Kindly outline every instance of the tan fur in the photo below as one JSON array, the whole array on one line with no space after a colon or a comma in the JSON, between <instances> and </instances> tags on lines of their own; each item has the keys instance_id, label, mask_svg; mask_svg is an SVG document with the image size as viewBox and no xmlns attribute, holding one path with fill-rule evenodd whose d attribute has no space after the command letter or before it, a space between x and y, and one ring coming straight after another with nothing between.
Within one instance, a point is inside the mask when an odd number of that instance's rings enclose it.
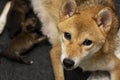
<instances>
[{"instance_id":1,"label":"tan fur","mask_svg":"<svg viewBox=\"0 0 120 80\"><path fill-rule=\"evenodd\" d=\"M117 42L118 22L117 18L114 12L114 5L112 1L110 0L102 1L103 3L99 2L102 0L84 0L86 1L79 0L76 1L77 7L75 8L75 12L71 15L72 14L64 15L65 14L61 15L60 13L60 18L58 26L59 36L53 47L51 51L51 59L53 67L53 70L55 74L55 80L64 80L63 68L62 63L63 65L63 59L66 58L70 59L74 61L75 61L75 65L70 69L73 69L79 66L80 67L84 70L94 71L99 70L103 70L108 71L111 75L111 80L120 80L120 75L119 77L120 70L120 66L119 68L120 63L119 59L115 56L114 51L115 51ZM99 12L108 9L109 12L112 20L107 20L109 21L106 26L106 27L102 25L99 25L99 21L96 20L100 18L96 15L99 15ZM83 41L87 38L88 38L93 41L93 45L89 46L86 46L82 45ZM64 37L64 32L68 32L71 33L71 40L66 40ZM105 5L104 3L105 1Z\"/></svg>"},{"instance_id":2,"label":"tan fur","mask_svg":"<svg viewBox=\"0 0 120 80\"><path fill-rule=\"evenodd\" d=\"M59 21L59 14L61 6L64 1L65 0L59 0L61 1L55 0L35 0L37 1L32 0L31 1L33 8L34 12L38 15L37 16L42 23L43 24L42 29L43 34L48 36L49 38L49 42L52 44L55 42L56 38L58 35L57 27L56 26Z\"/></svg>"},{"instance_id":3,"label":"tan fur","mask_svg":"<svg viewBox=\"0 0 120 80\"><path fill-rule=\"evenodd\" d=\"M55 80L64 80L63 63L64 65L63 61L66 57L67 58L74 61L75 63L74 67L70 68L73 69L79 66L85 70L95 71L96 70L106 70L110 72L112 80L120 80L118 73L120 72L119 69L118 65L120 65L120 61L119 60L115 55L114 53L116 48L117 41L118 21L114 11L115 8L113 3L112 0L48 0L35 0L37 1L32 0L32 4L33 8L39 19L43 24L42 31L44 35L48 35L50 40L49 40L52 45L53 43L53 47L50 53L51 53L51 59L55 76ZM93 41L92 45L88 46L84 46L83 43L86 38L87 38ZM64 36L65 31L71 34L71 38L70 40L66 40ZM103 19L100 18L102 17Z\"/></svg>"}]
</instances>

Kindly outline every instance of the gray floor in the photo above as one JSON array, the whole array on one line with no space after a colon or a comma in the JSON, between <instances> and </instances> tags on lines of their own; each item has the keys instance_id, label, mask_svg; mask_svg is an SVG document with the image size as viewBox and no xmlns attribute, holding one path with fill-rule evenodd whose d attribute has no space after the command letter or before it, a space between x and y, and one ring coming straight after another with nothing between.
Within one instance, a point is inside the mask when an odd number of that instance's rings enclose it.
<instances>
[{"instance_id":1,"label":"gray floor","mask_svg":"<svg viewBox=\"0 0 120 80\"><path fill-rule=\"evenodd\" d=\"M42 43L37 45L30 51L28 55L30 59L31 59L35 62L34 63L33 65L26 65L11 61L4 58L1 58L0 71L0 80L54 80L54 78L51 65L50 60L49 53L51 46L47 41L43 41ZM73 71L65 71L66 80L85 80L89 74L89 72L85 72L83 73L81 69L77 69ZM0 37L0 51L6 46L9 41L8 34L6 30L5 30L3 34ZM117 14L120 14L120 0L115 0L115 1L117 8ZM2 9L7 0L0 0L0 13ZM83 78L80 78L81 77Z\"/></svg>"}]
</instances>

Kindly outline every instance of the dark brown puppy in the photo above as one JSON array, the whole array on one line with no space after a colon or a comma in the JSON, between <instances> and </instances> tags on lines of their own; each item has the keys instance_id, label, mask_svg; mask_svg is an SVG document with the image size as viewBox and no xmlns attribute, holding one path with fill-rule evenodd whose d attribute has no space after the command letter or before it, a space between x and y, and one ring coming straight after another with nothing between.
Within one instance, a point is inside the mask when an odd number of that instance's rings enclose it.
<instances>
[{"instance_id":1,"label":"dark brown puppy","mask_svg":"<svg viewBox=\"0 0 120 80\"><path fill-rule=\"evenodd\" d=\"M18 34L21 30L21 28L22 24L20 24L24 21L27 14L27 12L28 14L30 10L29 1L25 0L11 0L11 6L9 11L7 17L6 27L9 33L10 38L12 38Z\"/></svg>"},{"instance_id":2,"label":"dark brown puppy","mask_svg":"<svg viewBox=\"0 0 120 80\"><path fill-rule=\"evenodd\" d=\"M37 18L27 18L29 19L25 20L26 21L22 23L22 31L9 43L7 49L6 47L5 51L3 51L1 55L8 58L19 61L20 62L27 64L31 64L34 62L31 60L26 60L24 56L23 55L26 51L30 49L33 45L47 38L45 36L41 36L40 30L40 26L36 26L38 22L36 19Z\"/></svg>"}]
</instances>

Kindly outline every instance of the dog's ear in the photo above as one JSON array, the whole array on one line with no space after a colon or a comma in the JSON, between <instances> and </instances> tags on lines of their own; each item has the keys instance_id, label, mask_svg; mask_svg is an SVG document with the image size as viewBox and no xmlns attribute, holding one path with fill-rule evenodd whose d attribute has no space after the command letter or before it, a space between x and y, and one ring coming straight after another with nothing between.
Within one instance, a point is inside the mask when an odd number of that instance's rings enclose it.
<instances>
[{"instance_id":1,"label":"dog's ear","mask_svg":"<svg viewBox=\"0 0 120 80\"><path fill-rule=\"evenodd\" d=\"M109 8L105 8L101 10L100 10L96 16L97 26L98 24L99 28L106 32L108 32L112 26L111 27L112 22L112 18L111 9Z\"/></svg>"},{"instance_id":2,"label":"dog's ear","mask_svg":"<svg viewBox=\"0 0 120 80\"><path fill-rule=\"evenodd\" d=\"M76 9L76 5L77 7L75 0L66 0L63 5L61 10L60 15L63 19L63 17L66 18L67 18L73 15Z\"/></svg>"}]
</instances>

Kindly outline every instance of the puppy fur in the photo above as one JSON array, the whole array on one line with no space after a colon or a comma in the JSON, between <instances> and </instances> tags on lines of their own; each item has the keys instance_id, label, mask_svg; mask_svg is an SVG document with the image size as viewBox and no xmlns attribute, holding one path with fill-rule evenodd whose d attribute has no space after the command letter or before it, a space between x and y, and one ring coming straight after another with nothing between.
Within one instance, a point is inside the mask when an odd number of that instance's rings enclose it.
<instances>
[{"instance_id":1,"label":"puppy fur","mask_svg":"<svg viewBox=\"0 0 120 80\"><path fill-rule=\"evenodd\" d=\"M29 14L30 9L29 2L26 0L11 0L11 6L9 11L7 15L6 28L8 30L10 38L12 38L16 36L21 30L22 24L21 24L25 19L28 12Z\"/></svg>"},{"instance_id":2,"label":"puppy fur","mask_svg":"<svg viewBox=\"0 0 120 80\"><path fill-rule=\"evenodd\" d=\"M1 54L3 56L11 59L16 60L22 63L28 64L32 64L33 62L32 60L28 60L24 59L27 57L23 56L24 53L34 46L34 44L35 44L42 41L43 40L47 38L41 34L40 31L39 32L41 26L37 27L39 26L36 26L38 22L38 21L37 19L33 17L34 18L29 18L25 20L22 24L22 31L12 40L10 42L7 47Z\"/></svg>"},{"instance_id":3,"label":"puppy fur","mask_svg":"<svg viewBox=\"0 0 120 80\"><path fill-rule=\"evenodd\" d=\"M83 23L90 26L93 23L88 22L88 19L86 19L91 17L95 22L96 20L96 24L100 24L97 26L100 26L101 20L100 21L101 15L98 19L97 17L97 13L100 11L102 12L105 8L105 12L107 12L109 16L105 18L108 18L108 23L106 24L112 23L109 25L113 26L111 30L110 28L110 32L108 27L108 30L109 34L107 34L107 39L105 36L106 41L107 40L102 48L96 46L95 50L101 50L101 52L98 51L99 54L92 57L94 62L88 62L90 60L85 60L86 65L82 64L85 62L83 61L80 62L84 62L79 66L82 67L84 70L95 69L90 71L98 70L97 69L95 64L92 64L94 66L91 66L91 64L92 63L96 63L99 66L101 66L101 70L111 69L107 71L111 72L111 76L112 80L118 80L120 79L117 79L117 74L116 73L114 77L113 75L110 70L114 67L114 69L118 69L113 65L116 63L116 65L118 64L119 60L114 54L116 47L117 42L116 35L118 31L118 21L114 11L115 8L113 3L112 0L71 0L59 0L61 1L55 0L48 0L50 1L44 0L35 0L37 1L31 0L34 11L37 15L39 19L43 24L42 30L43 34L49 36L49 40L53 47L50 53L51 55L51 59L55 76L55 80L64 80L64 75L63 68L62 63L63 65L63 60L66 56L70 56L66 58L71 58L75 56L79 56L77 54L78 51L79 53L79 47L75 47L78 45L71 45L73 44L76 42L77 44L76 37L74 37L73 41L72 41L70 46L69 44L68 46L66 41L64 41L62 33L65 31L67 31L71 30L76 34L78 34L79 30L81 30L81 28L77 28L76 30L76 27L71 29L70 25L71 26L75 26L75 24L80 25ZM110 63L109 64L109 68L106 68L106 65L104 66L95 59L102 58L103 60L103 56L101 55L105 55L106 57L111 56L114 58L114 60L109 63L109 62L103 63L104 64ZM76 17L73 18L73 16L81 15L81 13L84 14L83 16L79 17L80 16ZM104 61L102 60L99 61L102 62L109 61L107 57ZM92 13L92 17L88 14ZM77 63L77 68L79 64L80 63ZM109 53L111 55L106 56ZM86 30L84 31L85 33L87 29L86 27ZM86 56L87 56L87 54L83 55ZM105 29L101 30L101 31L105 31L103 30ZM93 31L95 30L91 30L91 32ZM90 29L89 26L88 29ZM101 33L103 34L105 32ZM100 39L96 40L99 41L99 40ZM84 59L84 58L85 57L81 58ZM110 57L109 57L110 59L112 58ZM80 61L78 60L77 60L78 62ZM66 22L69 21L71 22ZM105 35L106 37L106 34L104 34ZM67 50L65 49L68 48ZM107 54L103 54L106 53L107 53ZM88 69L85 68L87 67ZM113 78L115 78L116 76L116 79ZM58 24L58 28L57 26ZM83 26L85 26L84 24ZM79 34L81 34L80 32ZM96 32L95 34L97 34ZM72 36L74 36L73 34ZM77 37L79 37L78 35ZM95 53L94 51L93 53ZM81 57L80 55L79 57ZM115 62L113 61L115 60ZM90 65L88 65L89 63ZM75 19L76 18L78 19ZM87 23L89 24L86 24ZM84 27L83 28L84 30ZM79 42L79 39L78 40ZM111 45L108 45L109 44Z\"/></svg>"}]
</instances>

